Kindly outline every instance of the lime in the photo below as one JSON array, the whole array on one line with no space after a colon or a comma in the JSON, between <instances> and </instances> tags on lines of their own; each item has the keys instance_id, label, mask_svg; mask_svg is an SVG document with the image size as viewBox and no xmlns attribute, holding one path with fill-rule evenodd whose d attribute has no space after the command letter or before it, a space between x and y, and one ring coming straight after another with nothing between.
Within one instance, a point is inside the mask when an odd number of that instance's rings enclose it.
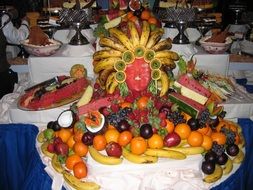
<instances>
[{"instance_id":1,"label":"lime","mask_svg":"<svg viewBox=\"0 0 253 190\"><path fill-rule=\"evenodd\" d=\"M118 61L114 63L114 67L116 71L124 71L126 69L126 65L124 61L120 60L121 61Z\"/></svg>"},{"instance_id":2,"label":"lime","mask_svg":"<svg viewBox=\"0 0 253 190\"><path fill-rule=\"evenodd\" d=\"M152 70L151 74L151 78L154 80L156 80L160 79L161 75L161 71L159 69L156 69Z\"/></svg>"},{"instance_id":3,"label":"lime","mask_svg":"<svg viewBox=\"0 0 253 190\"><path fill-rule=\"evenodd\" d=\"M125 82L126 78L126 76L125 72L121 71L117 71L119 72L116 72L115 76L115 80L119 83L121 83Z\"/></svg>"}]
</instances>

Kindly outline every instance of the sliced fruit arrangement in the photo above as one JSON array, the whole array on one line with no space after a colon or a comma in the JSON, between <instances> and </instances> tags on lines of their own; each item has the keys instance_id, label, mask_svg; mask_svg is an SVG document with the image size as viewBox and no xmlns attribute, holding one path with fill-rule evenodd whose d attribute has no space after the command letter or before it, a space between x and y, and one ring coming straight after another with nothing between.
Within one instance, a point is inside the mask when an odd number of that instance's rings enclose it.
<instances>
[{"instance_id":1,"label":"sliced fruit arrangement","mask_svg":"<svg viewBox=\"0 0 253 190\"><path fill-rule=\"evenodd\" d=\"M169 50L171 47L171 39L165 39L161 40L164 30L159 28L151 32L151 26L145 19L141 24L141 33L132 21L127 21L127 28L130 34L128 35L120 29L116 28L109 28L109 37L102 37L99 42L101 46L107 48L94 53L94 72L98 74L98 80L101 87L106 89L107 93L112 94L117 89L121 90L121 95L123 95L122 90L125 92L132 91L142 91L148 88L148 85L152 93L159 94L163 96L166 94L170 86L170 81L166 71L175 68L175 63L179 58L178 54Z\"/></svg>"}]
</instances>

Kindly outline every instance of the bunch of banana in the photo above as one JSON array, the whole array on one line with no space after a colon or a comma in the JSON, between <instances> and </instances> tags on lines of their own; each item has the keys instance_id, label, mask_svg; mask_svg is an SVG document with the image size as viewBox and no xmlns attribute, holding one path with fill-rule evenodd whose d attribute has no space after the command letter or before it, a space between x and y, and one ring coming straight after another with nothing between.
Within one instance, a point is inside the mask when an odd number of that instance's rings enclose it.
<instances>
[{"instance_id":1,"label":"bunch of banana","mask_svg":"<svg viewBox=\"0 0 253 190\"><path fill-rule=\"evenodd\" d=\"M108 156L102 154L93 147L91 146L89 146L89 152L92 158L96 161L102 164L109 165L117 165L122 163L122 159L120 158L119 158Z\"/></svg>"},{"instance_id":2,"label":"bunch of banana","mask_svg":"<svg viewBox=\"0 0 253 190\"><path fill-rule=\"evenodd\" d=\"M52 166L55 170L56 171L60 173L63 173L64 170L61 164L58 159L57 155L55 154L54 154L51 160L51 164Z\"/></svg>"},{"instance_id":3,"label":"bunch of banana","mask_svg":"<svg viewBox=\"0 0 253 190\"><path fill-rule=\"evenodd\" d=\"M170 81L167 74L163 71L161 71L161 76L159 80L161 83L160 97L164 96L168 90L170 86Z\"/></svg>"},{"instance_id":4,"label":"bunch of banana","mask_svg":"<svg viewBox=\"0 0 253 190\"><path fill-rule=\"evenodd\" d=\"M186 155L195 155L204 153L205 149L202 147L194 147L188 146L190 147L164 147L165 150L176 151L180 152Z\"/></svg>"},{"instance_id":5,"label":"bunch of banana","mask_svg":"<svg viewBox=\"0 0 253 190\"><path fill-rule=\"evenodd\" d=\"M186 158L186 155L185 154L178 151L172 150L158 149L154 149L148 148L144 153L145 155L157 157L171 158L172 159L181 160Z\"/></svg>"},{"instance_id":6,"label":"bunch of banana","mask_svg":"<svg viewBox=\"0 0 253 190\"><path fill-rule=\"evenodd\" d=\"M167 58L171 59L175 61L179 60L179 55L175 52L168 50L163 50L161 51L157 51L155 55L155 58Z\"/></svg>"},{"instance_id":7,"label":"bunch of banana","mask_svg":"<svg viewBox=\"0 0 253 190\"><path fill-rule=\"evenodd\" d=\"M120 61L118 60L122 60L118 57L110 57L108 58L102 59L96 63L96 65L94 67L94 71L95 73L99 73L101 71L105 69L112 68L113 68L115 62Z\"/></svg>"},{"instance_id":8,"label":"bunch of banana","mask_svg":"<svg viewBox=\"0 0 253 190\"><path fill-rule=\"evenodd\" d=\"M75 177L70 173L66 171L62 171L64 172L62 173L65 180L70 186L77 190L96 190L100 189L100 186L93 182L85 182L80 180Z\"/></svg>"},{"instance_id":9,"label":"bunch of banana","mask_svg":"<svg viewBox=\"0 0 253 190\"><path fill-rule=\"evenodd\" d=\"M123 52L127 50L125 46L117 42L111 38L107 37L102 37L99 41L99 45L102 47L109 47L116 50Z\"/></svg>"},{"instance_id":10,"label":"bunch of banana","mask_svg":"<svg viewBox=\"0 0 253 190\"><path fill-rule=\"evenodd\" d=\"M136 27L135 28L135 24L132 22L128 22L128 26L130 33L130 40L132 43L134 47L138 46L140 42L140 38Z\"/></svg>"},{"instance_id":11,"label":"bunch of banana","mask_svg":"<svg viewBox=\"0 0 253 190\"><path fill-rule=\"evenodd\" d=\"M223 170L221 166L217 164L215 165L215 169L213 173L205 176L203 180L203 181L207 183L211 183L215 182L221 178L223 174Z\"/></svg>"},{"instance_id":12,"label":"bunch of banana","mask_svg":"<svg viewBox=\"0 0 253 190\"><path fill-rule=\"evenodd\" d=\"M44 131L43 131L39 132L39 133L37 137L37 141L40 143L42 143L46 141L46 139L44 135Z\"/></svg>"},{"instance_id":13,"label":"bunch of banana","mask_svg":"<svg viewBox=\"0 0 253 190\"><path fill-rule=\"evenodd\" d=\"M223 175L227 175L232 171L233 167L233 162L228 156L228 159L225 165L222 167L223 171Z\"/></svg>"},{"instance_id":14,"label":"bunch of banana","mask_svg":"<svg viewBox=\"0 0 253 190\"><path fill-rule=\"evenodd\" d=\"M106 84L106 82L109 76L113 71L114 73L114 68L108 67L110 68L107 68L101 71L99 74L98 78L101 86L104 87Z\"/></svg>"},{"instance_id":15,"label":"bunch of banana","mask_svg":"<svg viewBox=\"0 0 253 190\"><path fill-rule=\"evenodd\" d=\"M111 94L113 93L118 85L118 82L116 81L114 76L116 72L111 72L106 81L105 88L108 93Z\"/></svg>"},{"instance_id":16,"label":"bunch of banana","mask_svg":"<svg viewBox=\"0 0 253 190\"><path fill-rule=\"evenodd\" d=\"M241 150L243 149L239 149L239 153L233 158L233 163L238 164L240 164L244 159L245 155L243 151Z\"/></svg>"},{"instance_id":17,"label":"bunch of banana","mask_svg":"<svg viewBox=\"0 0 253 190\"><path fill-rule=\"evenodd\" d=\"M54 156L54 153L49 152L47 149L49 142L48 141L44 142L41 146L41 150L44 155L51 158Z\"/></svg>"},{"instance_id":18,"label":"bunch of banana","mask_svg":"<svg viewBox=\"0 0 253 190\"><path fill-rule=\"evenodd\" d=\"M141 155L137 155L132 153L125 148L123 148L122 153L123 157L127 160L134 163L138 164L142 164L155 163L158 161L158 157L156 156Z\"/></svg>"},{"instance_id":19,"label":"bunch of banana","mask_svg":"<svg viewBox=\"0 0 253 190\"><path fill-rule=\"evenodd\" d=\"M162 40L154 45L151 49L155 51L156 53L156 51L160 51L168 49L171 49L172 45L172 40L169 38Z\"/></svg>"},{"instance_id":20,"label":"bunch of banana","mask_svg":"<svg viewBox=\"0 0 253 190\"><path fill-rule=\"evenodd\" d=\"M120 30L116 28L113 28L109 29L110 36L117 38L122 44L124 44L125 47L127 47L127 49L132 50L134 49L134 46L133 45L127 36Z\"/></svg>"},{"instance_id":21,"label":"bunch of banana","mask_svg":"<svg viewBox=\"0 0 253 190\"><path fill-rule=\"evenodd\" d=\"M163 29L159 30L157 30L151 33L147 43L146 46L147 49L150 49L151 48L159 42L162 37L162 36L164 33Z\"/></svg>"}]
</instances>

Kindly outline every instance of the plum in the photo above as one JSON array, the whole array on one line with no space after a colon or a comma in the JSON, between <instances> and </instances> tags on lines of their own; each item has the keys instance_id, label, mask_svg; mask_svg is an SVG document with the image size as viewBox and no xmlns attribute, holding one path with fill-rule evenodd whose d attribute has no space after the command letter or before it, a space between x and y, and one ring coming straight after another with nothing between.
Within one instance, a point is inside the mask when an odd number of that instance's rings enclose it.
<instances>
[{"instance_id":1,"label":"plum","mask_svg":"<svg viewBox=\"0 0 253 190\"><path fill-rule=\"evenodd\" d=\"M114 142L110 142L110 143L106 145L106 152L108 156L119 157L117 158L121 157L122 153L122 148L118 143Z\"/></svg>"},{"instance_id":2,"label":"plum","mask_svg":"<svg viewBox=\"0 0 253 190\"><path fill-rule=\"evenodd\" d=\"M57 143L54 148L55 149L55 153L58 155L66 156L68 154L69 148L67 144L65 143Z\"/></svg>"},{"instance_id":3,"label":"plum","mask_svg":"<svg viewBox=\"0 0 253 190\"><path fill-rule=\"evenodd\" d=\"M181 140L180 136L176 133L174 132L170 133L168 133L164 138L164 145L168 147L171 147L176 146L180 144Z\"/></svg>"}]
</instances>

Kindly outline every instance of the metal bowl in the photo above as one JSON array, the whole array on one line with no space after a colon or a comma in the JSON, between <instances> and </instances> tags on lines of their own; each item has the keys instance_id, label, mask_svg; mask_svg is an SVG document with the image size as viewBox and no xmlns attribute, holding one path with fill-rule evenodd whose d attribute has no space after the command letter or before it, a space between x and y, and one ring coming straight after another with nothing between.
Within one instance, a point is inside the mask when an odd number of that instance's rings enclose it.
<instances>
[{"instance_id":1,"label":"metal bowl","mask_svg":"<svg viewBox=\"0 0 253 190\"><path fill-rule=\"evenodd\" d=\"M27 40L21 41L21 43L24 48L30 55L39 56L49 56L55 54L57 50L61 47L62 43L53 39L49 39L49 40L51 43L51 44L43 46L40 46L27 43L29 42L28 38Z\"/></svg>"}]
</instances>

